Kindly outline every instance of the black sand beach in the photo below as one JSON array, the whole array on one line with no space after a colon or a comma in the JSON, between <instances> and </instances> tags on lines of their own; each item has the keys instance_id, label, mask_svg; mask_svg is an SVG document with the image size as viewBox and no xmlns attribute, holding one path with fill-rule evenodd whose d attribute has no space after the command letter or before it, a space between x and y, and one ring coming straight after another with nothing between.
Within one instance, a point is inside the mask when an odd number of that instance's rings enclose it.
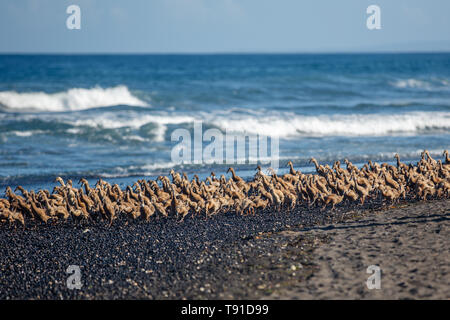
<instances>
[{"instance_id":1,"label":"black sand beach","mask_svg":"<svg viewBox=\"0 0 450 320\"><path fill-rule=\"evenodd\" d=\"M0 1L0 99L0 301L18 308L16 300L79 300L113 300L109 304L122 309L119 300L144 300L145 315L158 313L148 305L161 305L166 318L213 315L212 308L191 312L190 305L223 304L229 316L277 316L288 308L259 310L243 300L257 301L262 306L293 304L266 302L272 300L336 300L385 299L450 300L450 18L450 1L401 1L381 1L377 4L352 1L325 1L229 1L134 1L82 1L78 4L49 0L44 7L35 1ZM231 315L226 301L242 306ZM306 315L299 302L295 301L296 316ZM379 274L377 285L373 289L368 281ZM314 306L314 315L325 309ZM134 308L122 308L129 316ZM356 313L347 307L345 313Z\"/></svg>"},{"instance_id":2,"label":"black sand beach","mask_svg":"<svg viewBox=\"0 0 450 320\"><path fill-rule=\"evenodd\" d=\"M107 222L83 223L66 222L53 225L29 225L25 228L6 224L0 225L0 299L246 299L273 298L352 299L427 298L450 299L449 248L449 229L450 199L399 204L396 209L382 209L380 204L372 201L362 208L358 205L342 206L333 212L299 206L294 212L266 212L251 216L240 216L233 214L221 214L207 220L189 217L181 224L170 218L147 222L119 220L110 227ZM370 264L380 265L382 272L382 290L368 290L365 284L368 276L366 269ZM80 265L82 288L70 290L66 285L67 275L66 270L69 265Z\"/></svg>"}]
</instances>

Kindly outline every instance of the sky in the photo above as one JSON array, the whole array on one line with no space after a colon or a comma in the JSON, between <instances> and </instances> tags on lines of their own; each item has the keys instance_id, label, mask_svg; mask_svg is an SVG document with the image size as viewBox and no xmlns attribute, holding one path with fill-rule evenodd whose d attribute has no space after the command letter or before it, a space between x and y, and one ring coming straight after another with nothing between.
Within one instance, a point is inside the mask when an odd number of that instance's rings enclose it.
<instances>
[{"instance_id":1,"label":"sky","mask_svg":"<svg viewBox=\"0 0 450 320\"><path fill-rule=\"evenodd\" d=\"M450 51L450 1L444 0L250 0L0 0L0 52L5 53L189 53L310 52ZM366 25L366 7L375 4L381 8L381 30L369 30ZM66 26L67 15L66 10L69 5L78 5L81 10L81 30L69 30Z\"/></svg>"}]
</instances>

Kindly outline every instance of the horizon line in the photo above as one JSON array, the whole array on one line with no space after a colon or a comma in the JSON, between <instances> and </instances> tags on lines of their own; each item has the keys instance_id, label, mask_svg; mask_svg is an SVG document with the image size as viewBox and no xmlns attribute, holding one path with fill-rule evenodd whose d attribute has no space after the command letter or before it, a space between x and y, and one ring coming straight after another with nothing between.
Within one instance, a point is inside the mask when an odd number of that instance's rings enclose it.
<instances>
[{"instance_id":1,"label":"horizon line","mask_svg":"<svg viewBox=\"0 0 450 320\"><path fill-rule=\"evenodd\" d=\"M44 52L0 52L0 55L278 55L324 55L353 54L428 54L432 53L437 54L441 54L450 53L450 49L444 50L387 50L365 51L364 50L358 51L226 51L208 52L204 51L192 52L173 52L169 51L165 52L105 52L101 51L97 52L50 52L52 51Z\"/></svg>"}]
</instances>

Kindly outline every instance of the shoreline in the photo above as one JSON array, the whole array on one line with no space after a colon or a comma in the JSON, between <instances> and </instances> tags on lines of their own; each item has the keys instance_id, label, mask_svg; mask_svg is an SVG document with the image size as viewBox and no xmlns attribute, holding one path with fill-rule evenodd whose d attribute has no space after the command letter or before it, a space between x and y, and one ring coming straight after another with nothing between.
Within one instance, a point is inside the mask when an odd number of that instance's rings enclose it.
<instances>
[{"instance_id":1,"label":"shoreline","mask_svg":"<svg viewBox=\"0 0 450 320\"><path fill-rule=\"evenodd\" d=\"M0 286L0 299L248 299L277 298L286 299L309 298L331 299L340 297L323 294L328 291L326 284L319 282L330 280L324 276L320 257L327 257L334 247L333 243L337 241L344 245L350 230L349 226L361 224L374 220L394 219L388 225L395 226L402 235L414 221L396 225L396 219L402 221L402 216L396 217L400 212L415 219L425 219L425 225L432 222L434 228L440 228L439 239L448 239L450 199L403 203L392 208L383 208L376 204L369 204L362 208L356 205L339 208L335 212L321 211L317 208L298 207L295 212L266 212L251 216L241 216L234 214L219 215L207 220L187 219L181 224L173 220L162 220L151 223L119 221L110 227L105 223L87 224L58 224L50 227L41 224L30 228L0 227L0 270L2 274ZM83 287L79 290L71 290L66 287L66 279L70 276L64 272L69 265L80 265ZM394 244L401 250L414 250L420 244L428 245L427 239L433 239L430 233L417 229L413 243ZM441 273L444 278L427 285L443 289L436 294L432 293L430 298L450 298L448 291L448 267ZM352 257L359 249L360 241L350 250L337 250L333 259L339 261L346 257ZM421 298L421 289L417 287L417 293L403 296L395 293L399 287L389 286L389 298ZM334 288L339 292L340 286L351 286L353 279L340 277ZM368 297L357 290L342 298L388 298L383 296ZM433 252L448 260L447 250L434 247L440 242L433 241ZM384 232L383 223L372 225L373 236L378 236ZM432 274L431 270L418 268L420 277ZM396 257L380 247L378 253L388 257ZM440 221L433 221L433 212L439 209ZM363 239L368 235L364 232L353 231L352 235L359 235ZM345 230L340 234L331 234L337 230ZM363 266L362 277L368 277ZM422 244L421 237L426 234L427 238ZM410 259L404 264L409 268Z\"/></svg>"}]
</instances>

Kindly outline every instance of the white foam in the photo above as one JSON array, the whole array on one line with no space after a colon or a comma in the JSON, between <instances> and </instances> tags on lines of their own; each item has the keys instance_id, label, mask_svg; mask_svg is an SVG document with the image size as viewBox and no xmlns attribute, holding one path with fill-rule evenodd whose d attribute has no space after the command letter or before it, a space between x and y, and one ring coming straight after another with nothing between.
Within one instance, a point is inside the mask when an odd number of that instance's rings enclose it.
<instances>
[{"instance_id":1,"label":"white foam","mask_svg":"<svg viewBox=\"0 0 450 320\"><path fill-rule=\"evenodd\" d=\"M153 175L156 173L160 173L161 171L173 168L181 165L170 161L166 162L157 162L140 166L118 167L114 168L114 172L104 172L99 175L105 178L115 178L126 177L134 175L147 176Z\"/></svg>"},{"instance_id":2,"label":"white foam","mask_svg":"<svg viewBox=\"0 0 450 320\"><path fill-rule=\"evenodd\" d=\"M104 128L113 129L127 127L134 128L138 128L149 123L152 123L161 125L174 124L189 123L194 121L194 117L184 116L176 116L154 115L134 113L129 113L125 115L119 114L108 113L96 117L74 120L76 121L69 120L68 122L74 125L79 126L101 127Z\"/></svg>"},{"instance_id":3,"label":"white foam","mask_svg":"<svg viewBox=\"0 0 450 320\"><path fill-rule=\"evenodd\" d=\"M167 125L172 124L190 123L196 120L192 117L186 116L175 116L153 115L143 114L128 112L127 114L123 115L108 113L92 118L79 119L74 121L72 120L66 120L66 122L76 126L87 126L97 128L115 129L122 128L130 128L137 129L145 125L150 123L156 126L151 130L151 134L154 136L152 140L158 142L163 142L165 139L165 134L167 130Z\"/></svg>"},{"instance_id":4,"label":"white foam","mask_svg":"<svg viewBox=\"0 0 450 320\"><path fill-rule=\"evenodd\" d=\"M424 81L419 80L417 79L412 78L408 79L399 80L390 83L395 87L400 88L421 88L428 89L430 88L430 84Z\"/></svg>"},{"instance_id":5,"label":"white foam","mask_svg":"<svg viewBox=\"0 0 450 320\"><path fill-rule=\"evenodd\" d=\"M82 88L73 88L63 92L54 93L36 92L31 92L19 93L15 91L6 91L0 92L0 105L13 111L39 111L50 112L73 111L89 109L93 108L120 105L139 106L143 107L148 105L148 104L132 95L126 86L121 85L114 87L106 88L96 87L88 89Z\"/></svg>"},{"instance_id":6,"label":"white foam","mask_svg":"<svg viewBox=\"0 0 450 320\"><path fill-rule=\"evenodd\" d=\"M265 117L254 117L235 119L212 119L213 123L223 129L230 131L281 137L297 136L301 135L308 136L332 136L336 135L347 136L374 136L404 133L414 133L431 128L443 130L450 130L450 112L408 112L410 113L392 114L362 114L340 115L325 115L315 116L285 115Z\"/></svg>"},{"instance_id":7,"label":"white foam","mask_svg":"<svg viewBox=\"0 0 450 320\"><path fill-rule=\"evenodd\" d=\"M140 136L136 135L131 135L129 136L128 136L123 137L127 140L133 141L144 142L148 140Z\"/></svg>"},{"instance_id":8,"label":"white foam","mask_svg":"<svg viewBox=\"0 0 450 320\"><path fill-rule=\"evenodd\" d=\"M74 127L67 129L68 133L77 134L83 131L80 127L89 127L103 129L117 129L122 128L139 129L148 124L154 124L148 128L150 134L154 136L151 140L162 142L172 133L168 132L168 126L188 128L195 121L202 121L204 131L207 126L218 127L224 134L228 131L239 134L252 135L256 134L284 138L290 138L306 136L374 136L414 134L421 134L428 131L450 132L450 112L439 111L419 111L415 112L366 114L310 115L300 115L289 112L264 112L247 114L219 111L208 113L201 112L191 115L161 112L152 114L128 110L124 112L106 112L93 116L89 114L80 114L75 117L71 114L47 114L38 116L49 122L61 122L69 124ZM31 121L36 118L36 114L24 114L20 116L24 121Z\"/></svg>"},{"instance_id":9,"label":"white foam","mask_svg":"<svg viewBox=\"0 0 450 320\"><path fill-rule=\"evenodd\" d=\"M409 112L396 114L364 114L304 116L288 113L265 115L253 115L239 116L232 114L200 114L196 116L172 115L154 115L134 113L129 113L125 116L107 113L95 118L90 118L67 121L73 125L80 126L100 127L112 129L125 127L138 128L149 123L157 125L152 131L157 141L163 141L167 130L167 125L190 124L196 121L203 121L204 125L208 124L220 128L223 133L227 131L246 134L255 134L285 138L303 136L376 136L402 134L414 134L428 129L445 130L450 130L450 112Z\"/></svg>"},{"instance_id":10,"label":"white foam","mask_svg":"<svg viewBox=\"0 0 450 320\"><path fill-rule=\"evenodd\" d=\"M11 131L10 133L20 137L29 137L34 135L39 134L45 133L45 131L39 130L31 130L27 131Z\"/></svg>"},{"instance_id":11,"label":"white foam","mask_svg":"<svg viewBox=\"0 0 450 320\"><path fill-rule=\"evenodd\" d=\"M421 89L429 91L447 90L450 88L448 79L431 78L426 80L422 80L413 78L409 78L407 79L399 79L395 81L390 82L391 86L402 89Z\"/></svg>"}]
</instances>

